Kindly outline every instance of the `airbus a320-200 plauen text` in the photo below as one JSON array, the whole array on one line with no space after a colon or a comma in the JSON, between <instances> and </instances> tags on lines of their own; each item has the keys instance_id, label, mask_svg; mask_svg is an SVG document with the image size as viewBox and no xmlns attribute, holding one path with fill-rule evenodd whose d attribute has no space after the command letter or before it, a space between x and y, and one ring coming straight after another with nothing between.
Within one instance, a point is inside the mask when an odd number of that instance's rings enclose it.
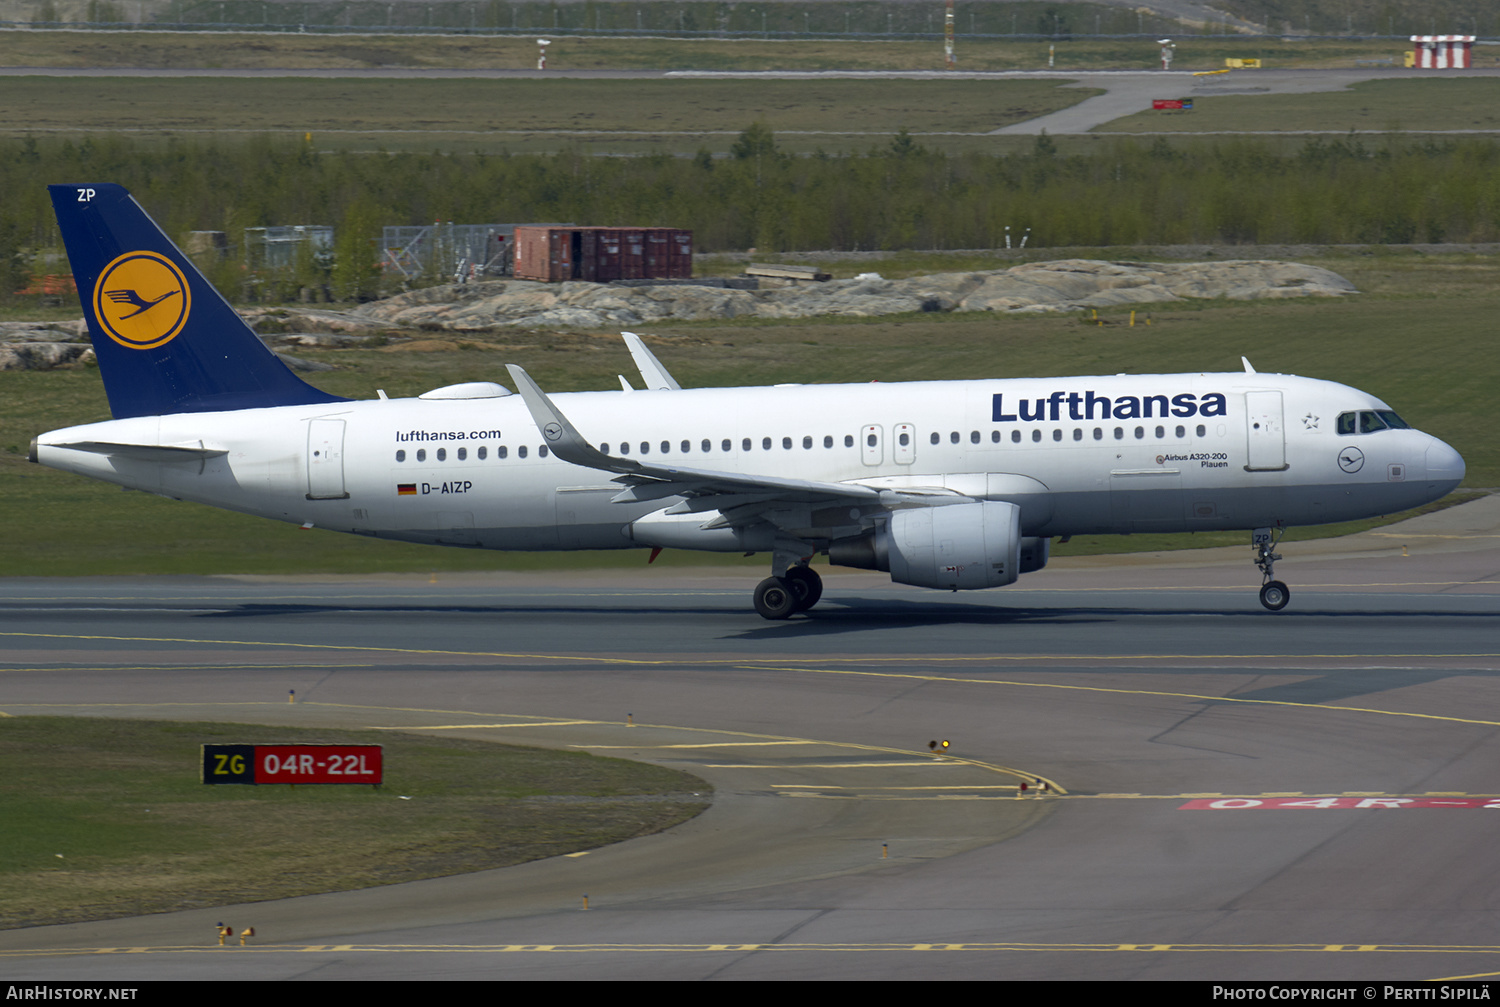
<instances>
[{"instance_id":1,"label":"airbus a320-200 plauen text","mask_svg":"<svg viewBox=\"0 0 1500 1007\"><path fill-rule=\"evenodd\" d=\"M1414 507L1446 495L1464 479L1465 463L1451 446L1411 427L1375 396L1335 382L1257 372L1244 360L1244 372L682 389L637 335L623 334L645 387L548 396L519 365L507 366L517 393L487 380L441 387L409 399L344 400L302 382L274 355L121 186L111 184L49 186L114 419L45 433L32 441L31 461L132 488L310 527L413 542L505 550L668 548L771 555L771 575L754 589L754 608L767 619L784 619L819 603L823 582L809 562L824 553L831 564L885 571L898 583L955 591L1003 586L1046 565L1053 536L1249 529L1266 609L1283 609L1290 590L1274 576L1277 543L1286 528L1370 517Z\"/></svg>"}]
</instances>

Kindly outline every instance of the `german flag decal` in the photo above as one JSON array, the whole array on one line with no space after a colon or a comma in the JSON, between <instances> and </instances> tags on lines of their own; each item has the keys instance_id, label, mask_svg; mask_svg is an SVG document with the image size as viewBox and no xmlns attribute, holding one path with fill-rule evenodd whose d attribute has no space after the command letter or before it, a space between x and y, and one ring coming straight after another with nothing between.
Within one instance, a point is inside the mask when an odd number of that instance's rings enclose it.
<instances>
[{"instance_id":1,"label":"german flag decal","mask_svg":"<svg viewBox=\"0 0 1500 1007\"><path fill-rule=\"evenodd\" d=\"M416 484L398 484L397 489L398 495L417 495Z\"/></svg>"}]
</instances>

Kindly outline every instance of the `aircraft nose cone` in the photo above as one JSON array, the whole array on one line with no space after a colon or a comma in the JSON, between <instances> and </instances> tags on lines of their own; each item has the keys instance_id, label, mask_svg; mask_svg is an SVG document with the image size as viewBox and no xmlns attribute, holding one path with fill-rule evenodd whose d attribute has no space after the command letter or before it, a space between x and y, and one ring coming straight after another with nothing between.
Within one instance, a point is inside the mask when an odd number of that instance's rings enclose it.
<instances>
[{"instance_id":1,"label":"aircraft nose cone","mask_svg":"<svg viewBox=\"0 0 1500 1007\"><path fill-rule=\"evenodd\" d=\"M1426 451L1425 461L1428 478L1457 486L1463 479L1466 473L1466 467L1463 458L1449 445L1441 441L1434 439Z\"/></svg>"}]
</instances>

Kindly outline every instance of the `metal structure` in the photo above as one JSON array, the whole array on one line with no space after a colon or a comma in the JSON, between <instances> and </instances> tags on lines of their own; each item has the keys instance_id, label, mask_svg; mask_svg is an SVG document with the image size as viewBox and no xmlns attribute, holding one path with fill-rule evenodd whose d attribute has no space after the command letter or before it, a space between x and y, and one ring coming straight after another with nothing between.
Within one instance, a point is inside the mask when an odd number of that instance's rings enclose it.
<instances>
[{"instance_id":1,"label":"metal structure","mask_svg":"<svg viewBox=\"0 0 1500 1007\"><path fill-rule=\"evenodd\" d=\"M1409 39L1415 46L1415 67L1425 69L1464 69L1472 66L1471 48L1477 38L1472 35L1414 35Z\"/></svg>"},{"instance_id":2,"label":"metal structure","mask_svg":"<svg viewBox=\"0 0 1500 1007\"><path fill-rule=\"evenodd\" d=\"M944 34L945 40L945 69L952 70L956 68L956 62L954 48L954 5L953 0L947 0L946 6Z\"/></svg>"},{"instance_id":3,"label":"metal structure","mask_svg":"<svg viewBox=\"0 0 1500 1007\"><path fill-rule=\"evenodd\" d=\"M245 262L252 268L287 268L295 266L304 247L314 258L333 256L334 227L322 225L290 225L246 228L244 246Z\"/></svg>"},{"instance_id":4,"label":"metal structure","mask_svg":"<svg viewBox=\"0 0 1500 1007\"><path fill-rule=\"evenodd\" d=\"M474 277L504 275L510 273L511 253L515 224L462 225L435 223L423 226L388 226L383 228L381 265L384 271L408 280L423 275L453 276L459 283Z\"/></svg>"}]
</instances>

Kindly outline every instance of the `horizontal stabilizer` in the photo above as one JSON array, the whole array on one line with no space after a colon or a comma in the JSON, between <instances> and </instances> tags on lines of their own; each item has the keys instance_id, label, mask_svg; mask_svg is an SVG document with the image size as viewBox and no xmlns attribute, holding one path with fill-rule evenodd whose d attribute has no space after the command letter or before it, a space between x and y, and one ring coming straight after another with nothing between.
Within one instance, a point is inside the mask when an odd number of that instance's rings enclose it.
<instances>
[{"instance_id":1,"label":"horizontal stabilizer","mask_svg":"<svg viewBox=\"0 0 1500 1007\"><path fill-rule=\"evenodd\" d=\"M157 462L178 462L201 461L208 458L228 455L228 450L186 446L149 445L92 441L80 441L47 445L53 448L82 451L109 456L125 457L135 460Z\"/></svg>"}]
</instances>

